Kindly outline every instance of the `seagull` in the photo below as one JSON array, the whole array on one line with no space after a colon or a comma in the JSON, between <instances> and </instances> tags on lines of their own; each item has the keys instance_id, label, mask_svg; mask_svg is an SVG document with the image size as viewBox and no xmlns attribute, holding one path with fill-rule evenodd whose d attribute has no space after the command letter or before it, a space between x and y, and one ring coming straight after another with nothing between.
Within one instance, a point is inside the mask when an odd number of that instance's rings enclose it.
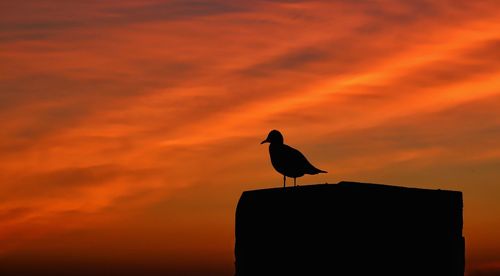
<instances>
[{"instance_id":1,"label":"seagull","mask_svg":"<svg viewBox=\"0 0 500 276\"><path fill-rule=\"evenodd\" d=\"M320 173L328 173L315 167L314 167L301 152L285 144L282 134L277 130L271 130L267 137L261 144L270 143L269 150L272 166L273 164L274 169L284 176L284 187L286 187L286 177L294 177L294 186L296 186L296 178L307 174L314 175Z\"/></svg>"}]
</instances>

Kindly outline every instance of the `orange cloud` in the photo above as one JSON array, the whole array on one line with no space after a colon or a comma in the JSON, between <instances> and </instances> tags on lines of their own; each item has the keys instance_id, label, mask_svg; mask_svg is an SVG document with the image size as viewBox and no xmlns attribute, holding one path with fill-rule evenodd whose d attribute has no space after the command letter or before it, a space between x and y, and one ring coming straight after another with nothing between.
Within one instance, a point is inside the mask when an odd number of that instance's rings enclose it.
<instances>
[{"instance_id":1,"label":"orange cloud","mask_svg":"<svg viewBox=\"0 0 500 276\"><path fill-rule=\"evenodd\" d=\"M495 1L314 1L257 1L250 4L236 1L94 1L78 3L55 0L0 4L4 15L0 20L0 114L3 118L0 133L0 264L15 273L15 263L28 258L36 268L64 257L68 267L83 265L67 256L88 261L97 267L131 262L130 276L134 265L166 271L194 272L191 263L200 263L199 273L216 270L219 275L231 275L234 208L242 190L274 186L281 180L270 167L266 148L258 144L271 128L283 130L286 142L299 147L331 174L300 179L301 183L355 180L465 191L465 225L470 275L485 264L498 262L500 225L495 220L500 212L497 186L500 142L499 99L500 87L498 6Z\"/></svg>"}]
</instances>

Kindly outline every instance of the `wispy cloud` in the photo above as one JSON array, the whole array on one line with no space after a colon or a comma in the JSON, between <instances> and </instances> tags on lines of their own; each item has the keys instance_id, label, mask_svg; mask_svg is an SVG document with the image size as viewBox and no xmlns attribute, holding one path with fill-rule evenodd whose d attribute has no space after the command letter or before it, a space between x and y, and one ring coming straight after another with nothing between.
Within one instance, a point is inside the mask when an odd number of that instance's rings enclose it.
<instances>
[{"instance_id":1,"label":"wispy cloud","mask_svg":"<svg viewBox=\"0 0 500 276\"><path fill-rule=\"evenodd\" d=\"M0 237L2 258L44 253L49 262L50 251L67 252L91 251L86 244L93 240L102 256L126 255L138 249L145 257L161 256L187 264L191 257L216 266L232 266L232 219L237 198L242 190L271 185L280 178L270 169L266 150L258 144L271 128L282 129L288 143L300 147L331 174L311 177L303 182L334 182L344 179L373 181L440 188L460 189L471 195L465 215L467 240L476 241L467 245L471 269L498 256L500 239L492 234L481 237L480 225L500 213L497 188L490 184L500 176L492 168L500 161L499 89L500 85L498 4L494 1L255 1L250 4L239 1L53 1L7 2L0 4L0 115L3 121L0 130ZM119 243L114 233L123 233L129 242ZM54 242L59 236L64 238L55 251ZM206 228L207 235L199 238L197 231Z\"/></svg>"}]
</instances>

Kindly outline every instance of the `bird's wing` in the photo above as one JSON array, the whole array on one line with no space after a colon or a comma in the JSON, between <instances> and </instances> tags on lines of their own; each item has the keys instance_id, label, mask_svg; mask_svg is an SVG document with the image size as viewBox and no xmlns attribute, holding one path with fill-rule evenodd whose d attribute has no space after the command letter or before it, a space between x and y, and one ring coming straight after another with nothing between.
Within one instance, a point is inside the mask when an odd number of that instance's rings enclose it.
<instances>
[{"instance_id":1,"label":"bird's wing","mask_svg":"<svg viewBox=\"0 0 500 276\"><path fill-rule=\"evenodd\" d=\"M284 157L290 162L293 167L303 172L303 173L312 174L316 174L324 171L318 169L312 165L302 153L296 149L291 147L287 145L282 145L284 146L284 148L283 152L285 156Z\"/></svg>"},{"instance_id":2,"label":"bird's wing","mask_svg":"<svg viewBox=\"0 0 500 276\"><path fill-rule=\"evenodd\" d=\"M308 173L312 170L310 169L315 169L314 167L301 152L287 145L283 145L285 150L284 149L284 153L286 156L286 160L288 160L294 169L298 170L304 173Z\"/></svg>"},{"instance_id":3,"label":"bird's wing","mask_svg":"<svg viewBox=\"0 0 500 276\"><path fill-rule=\"evenodd\" d=\"M303 162L309 163L305 156L299 151L296 149L285 144L283 146L284 149L283 152L287 159L288 160L295 162L296 162L305 163Z\"/></svg>"}]
</instances>

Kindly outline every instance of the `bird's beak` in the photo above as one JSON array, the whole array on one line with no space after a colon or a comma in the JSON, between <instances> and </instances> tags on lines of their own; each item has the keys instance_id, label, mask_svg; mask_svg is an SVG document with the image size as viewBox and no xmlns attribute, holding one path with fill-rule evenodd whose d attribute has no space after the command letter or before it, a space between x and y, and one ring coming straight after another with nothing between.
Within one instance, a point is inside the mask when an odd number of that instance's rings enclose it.
<instances>
[{"instance_id":1,"label":"bird's beak","mask_svg":"<svg viewBox=\"0 0 500 276\"><path fill-rule=\"evenodd\" d=\"M266 140L262 141L260 144L268 143L269 142L266 138Z\"/></svg>"}]
</instances>

